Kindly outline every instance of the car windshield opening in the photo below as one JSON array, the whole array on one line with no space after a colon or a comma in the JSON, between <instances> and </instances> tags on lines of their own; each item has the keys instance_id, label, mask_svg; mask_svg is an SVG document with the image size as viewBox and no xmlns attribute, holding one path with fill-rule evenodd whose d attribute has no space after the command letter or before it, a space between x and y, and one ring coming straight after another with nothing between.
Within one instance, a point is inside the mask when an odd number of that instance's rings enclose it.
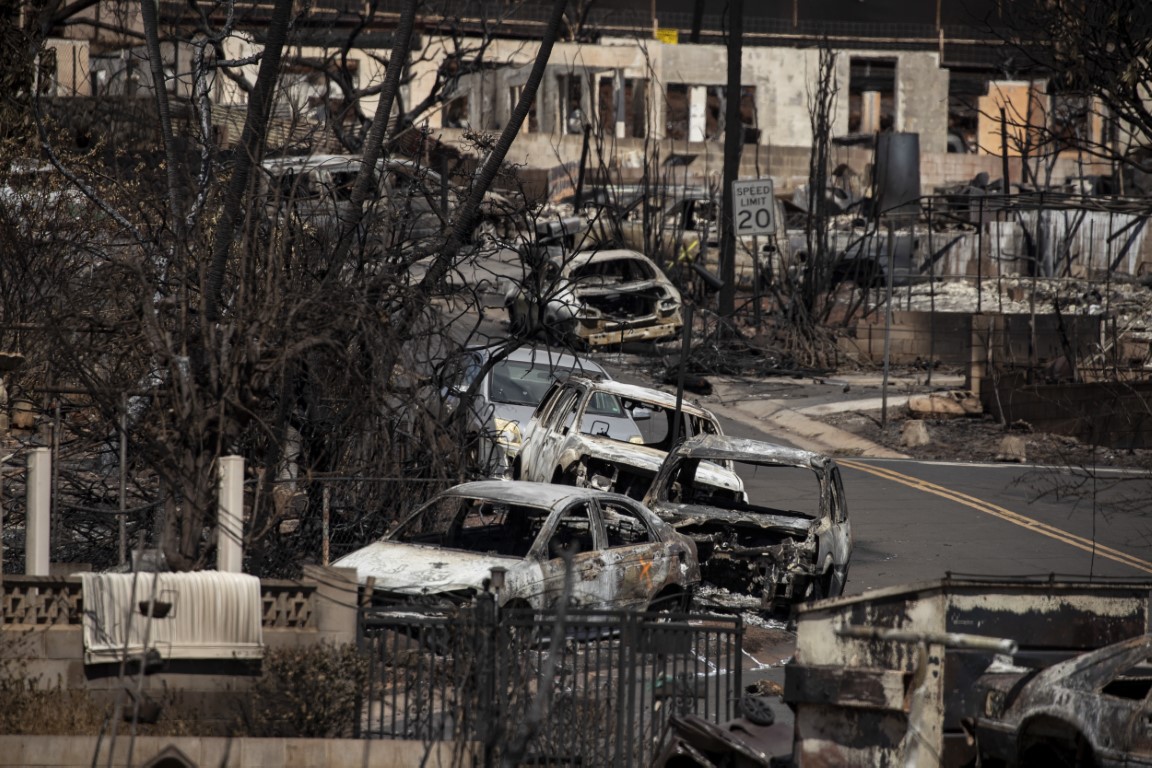
<instances>
[{"instance_id":1,"label":"car windshield opening","mask_svg":"<svg viewBox=\"0 0 1152 768\"><path fill-rule=\"evenodd\" d=\"M728 463L743 482L747 498L732 494L709 483L705 473L716 468L716 463L705 461L682 461L672 478L668 500L677 503L706 505L732 511L800 518L806 520L815 520L825 516L826 501L823 497L820 476L807 468L788 465L773 465L738 460Z\"/></svg>"},{"instance_id":2,"label":"car windshield opening","mask_svg":"<svg viewBox=\"0 0 1152 768\"><path fill-rule=\"evenodd\" d=\"M651 402L601 393L596 393L585 410L585 418L581 428L585 434L602 435L618 441L642 445L668 452L672 447L672 441L675 434L681 439L704 433L716 433L716 426L706 419L681 411L679 429L675 430L677 413L675 409Z\"/></svg>"},{"instance_id":3,"label":"car windshield opening","mask_svg":"<svg viewBox=\"0 0 1152 768\"><path fill-rule=\"evenodd\" d=\"M393 541L511 557L526 557L549 514L548 510L530 506L504 503L498 501L460 497L448 497L433 502L402 524L389 538Z\"/></svg>"},{"instance_id":4,"label":"car windshield opening","mask_svg":"<svg viewBox=\"0 0 1152 768\"><path fill-rule=\"evenodd\" d=\"M549 387L559 374L574 371L572 367L550 365L545 362L528 362L504 360L493 367L489 374L489 385L490 399L494 402L535 406L540 402Z\"/></svg>"}]
</instances>

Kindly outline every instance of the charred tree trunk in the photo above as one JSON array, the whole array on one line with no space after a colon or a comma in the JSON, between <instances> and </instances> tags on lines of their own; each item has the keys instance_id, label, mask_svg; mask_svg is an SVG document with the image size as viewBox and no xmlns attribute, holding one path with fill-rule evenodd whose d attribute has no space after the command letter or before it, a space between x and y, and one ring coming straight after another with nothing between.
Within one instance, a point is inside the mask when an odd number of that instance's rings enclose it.
<instances>
[{"instance_id":1,"label":"charred tree trunk","mask_svg":"<svg viewBox=\"0 0 1152 768\"><path fill-rule=\"evenodd\" d=\"M720 253L720 263L722 286L719 293L719 312L722 316L731 317L735 311L736 272L735 267L736 242L734 228L732 183L738 179L740 156L744 138L743 124L740 116L743 20L743 0L730 0L728 12L729 18L728 62L726 97L721 230Z\"/></svg>"}]
</instances>

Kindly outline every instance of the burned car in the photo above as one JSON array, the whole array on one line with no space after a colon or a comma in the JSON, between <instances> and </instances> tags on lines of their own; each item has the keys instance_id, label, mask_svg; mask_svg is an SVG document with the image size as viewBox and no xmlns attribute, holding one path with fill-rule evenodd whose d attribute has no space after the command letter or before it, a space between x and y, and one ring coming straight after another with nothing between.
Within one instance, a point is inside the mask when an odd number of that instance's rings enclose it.
<instances>
[{"instance_id":1,"label":"burned car","mask_svg":"<svg viewBox=\"0 0 1152 768\"><path fill-rule=\"evenodd\" d=\"M513 478L573 485L616 491L639 500L645 496L669 450L678 439L698 435L723 433L719 423L709 411L685 401L677 414L675 396L656 390L574 374L553 385L537 407L523 433L523 442L513 467ZM742 481L724 462L704 462L700 472L700 482L709 486L714 493L742 500L744 492Z\"/></svg>"},{"instance_id":2,"label":"burned car","mask_svg":"<svg viewBox=\"0 0 1152 768\"><path fill-rule=\"evenodd\" d=\"M579 345L600 346L638 340L658 340L677 336L682 326L680 293L656 264L640 252L624 249L571 252L563 256L541 256L523 283L508 288L505 297L510 326L515 333L542 333L557 341Z\"/></svg>"},{"instance_id":3,"label":"burned car","mask_svg":"<svg viewBox=\"0 0 1152 768\"><path fill-rule=\"evenodd\" d=\"M1152 700L1152 635L1146 634L1085 653L1040 670L993 665L975 684L983 709L971 724L981 759L1009 766L1152 766Z\"/></svg>"},{"instance_id":4,"label":"burned car","mask_svg":"<svg viewBox=\"0 0 1152 768\"><path fill-rule=\"evenodd\" d=\"M442 392L442 417L456 410L463 395L473 388L468 428L469 449L472 454L469 463L485 476L500 479L510 475L512 462L520 450L523 431L535 408L557 378L577 371L611 378L601 366L590 360L545 347L526 346L515 349L490 367L483 379L476 381L494 352L494 348L478 346L465 349L462 358L452 361L460 366L451 385Z\"/></svg>"},{"instance_id":5,"label":"burned car","mask_svg":"<svg viewBox=\"0 0 1152 768\"><path fill-rule=\"evenodd\" d=\"M841 595L845 585L853 542L839 468L831 457L770 443L706 433L689 439L670 451L644 500L650 508L697 544L704 582L738 593L756 596L763 611L788 609L796 601ZM711 469L719 464L734 467L754 500L712 490Z\"/></svg>"},{"instance_id":6,"label":"burned car","mask_svg":"<svg viewBox=\"0 0 1152 768\"><path fill-rule=\"evenodd\" d=\"M700 575L694 545L636 501L617 494L564 486L500 481L481 481L459 485L440 493L409 516L381 540L337 559L333 566L356 568L360 583L374 579L374 603L381 605L416 603L449 606L467 603L487 587L493 568L505 568L503 584L495 593L499 606L540 610L552 608L563 592L566 553L570 553L573 570L572 605L592 609L635 609L686 604Z\"/></svg>"},{"instance_id":7,"label":"burned car","mask_svg":"<svg viewBox=\"0 0 1152 768\"><path fill-rule=\"evenodd\" d=\"M418 244L432 244L442 237L468 194L468 190L446 179L431 169L409 160L390 158L377 162L368 198L363 202L367 214L355 238L372 255L385 255L393 249ZM354 155L315 154L308 156L291 156L265 159L261 164L258 197L267 210L281 221L297 228L305 242L313 242L323 250L332 248L341 228L339 223L353 214L352 190L363 165L362 157ZM523 206L495 192L485 193L472 233L473 243L488 243L496 236L509 236L514 232L515 214L522 212Z\"/></svg>"}]
</instances>

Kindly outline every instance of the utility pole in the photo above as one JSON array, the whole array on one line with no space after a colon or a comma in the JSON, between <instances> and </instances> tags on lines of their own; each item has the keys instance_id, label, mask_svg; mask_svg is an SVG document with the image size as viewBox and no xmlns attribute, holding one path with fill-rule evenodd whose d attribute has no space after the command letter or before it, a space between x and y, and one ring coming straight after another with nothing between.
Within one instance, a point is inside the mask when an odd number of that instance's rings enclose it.
<instances>
[{"instance_id":1,"label":"utility pole","mask_svg":"<svg viewBox=\"0 0 1152 768\"><path fill-rule=\"evenodd\" d=\"M733 206L732 183L738 179L740 155L744 139L744 131L740 111L742 92L741 74L742 66L743 0L730 0L728 7L728 27L729 33L727 50L728 70L726 93L724 156L723 167L720 263L722 285L719 292L719 314L730 318L735 312L735 236L732 214Z\"/></svg>"}]
</instances>

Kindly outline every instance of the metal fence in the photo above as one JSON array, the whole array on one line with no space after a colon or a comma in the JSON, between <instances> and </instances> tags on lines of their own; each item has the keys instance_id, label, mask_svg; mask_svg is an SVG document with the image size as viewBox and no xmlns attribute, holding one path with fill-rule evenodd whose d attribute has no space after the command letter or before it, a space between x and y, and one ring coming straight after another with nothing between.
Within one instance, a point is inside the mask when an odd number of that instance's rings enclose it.
<instances>
[{"instance_id":1,"label":"metal fence","mask_svg":"<svg viewBox=\"0 0 1152 768\"><path fill-rule=\"evenodd\" d=\"M741 692L742 625L739 617L702 614L639 613L618 611L570 611L564 618L522 610L501 611L483 598L477 604L446 614L430 609L365 608L361 614L360 643L372 661L359 732L366 738L401 738L455 744L457 756L482 753L485 766L513 753L524 764L648 766L672 714L693 714L718 722L734 717ZM552 635L558 621L562 621L557 643Z\"/></svg>"}]
</instances>

